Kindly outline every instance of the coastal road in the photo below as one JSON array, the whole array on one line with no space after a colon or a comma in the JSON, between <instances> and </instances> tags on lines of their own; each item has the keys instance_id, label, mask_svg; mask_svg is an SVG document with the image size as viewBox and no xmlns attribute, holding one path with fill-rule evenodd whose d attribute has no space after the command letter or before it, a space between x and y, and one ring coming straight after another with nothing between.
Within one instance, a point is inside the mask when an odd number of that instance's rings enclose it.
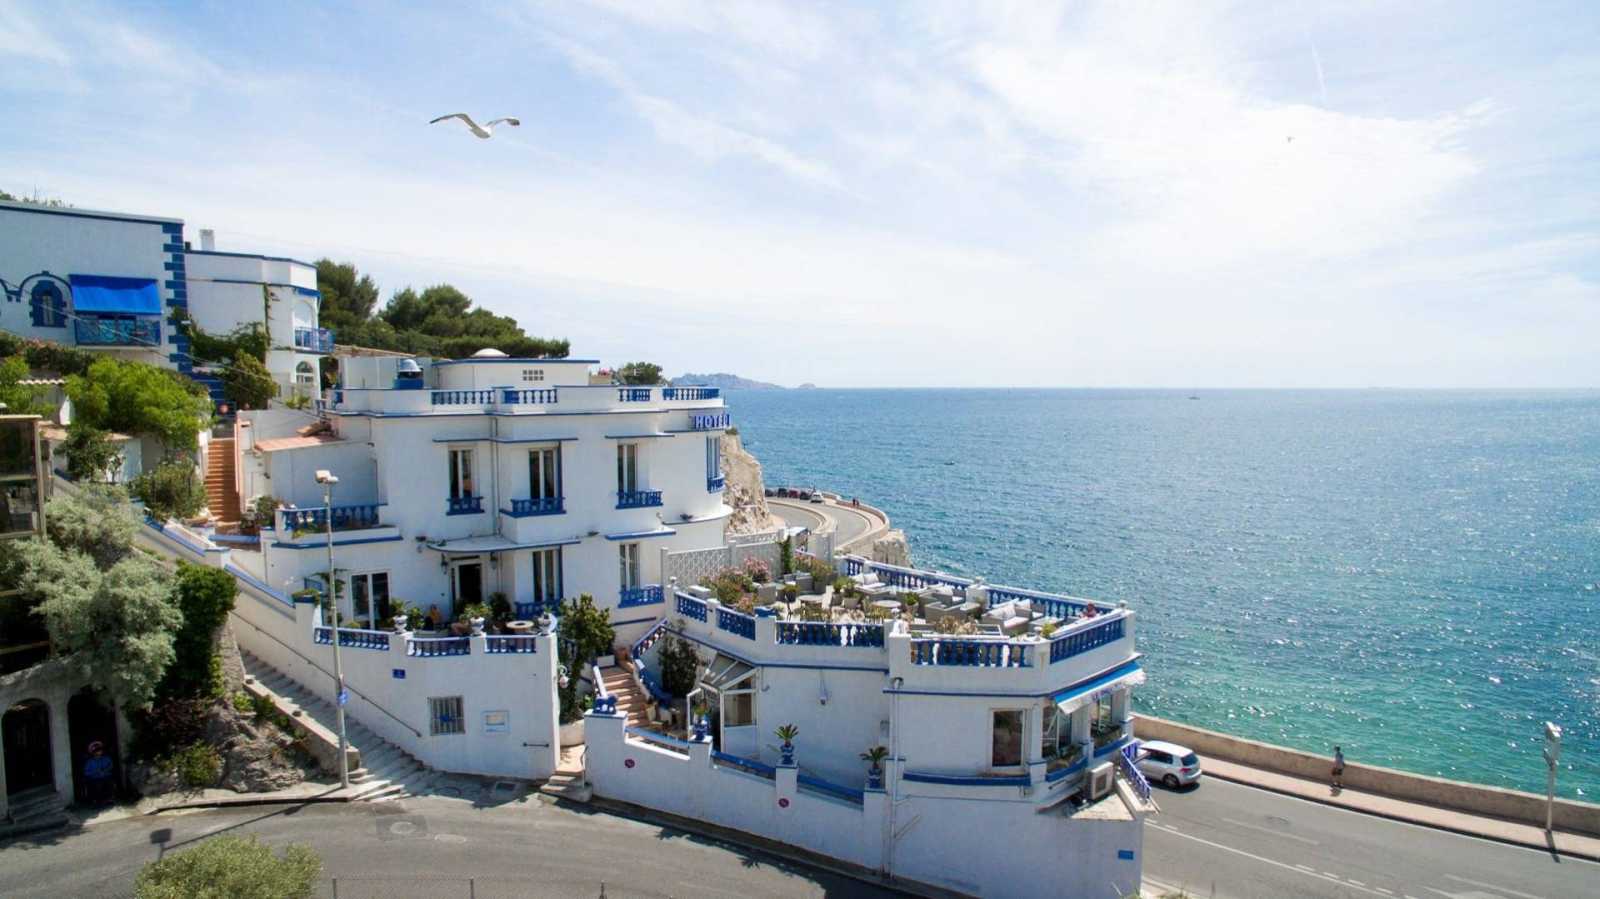
<instances>
[{"instance_id":1,"label":"coastal road","mask_svg":"<svg viewBox=\"0 0 1600 899\"><path fill-rule=\"evenodd\" d=\"M882 521L866 511L831 503L820 504L774 497L767 497L769 509L789 526L798 526L818 530L826 522L833 523L835 536L834 547L841 548L884 526Z\"/></svg>"},{"instance_id":2,"label":"coastal road","mask_svg":"<svg viewBox=\"0 0 1600 899\"><path fill-rule=\"evenodd\" d=\"M1600 896L1600 864L1379 818L1207 777L1198 787L1177 791L1156 789L1155 798L1163 812L1147 820L1144 877L1165 887L1182 888L1197 899L1281 899L1285 897L1377 897L1383 899L1556 899Z\"/></svg>"},{"instance_id":3,"label":"coastal road","mask_svg":"<svg viewBox=\"0 0 1600 899\"><path fill-rule=\"evenodd\" d=\"M130 818L0 844L0 894L9 898L131 896L133 878L145 863L217 834L254 834L275 848L294 841L311 845L323 857L324 875L318 894L339 899L508 899L512 897L744 897L891 896L872 886L724 843L593 809L556 806L532 797L496 806L440 796L384 803L273 806Z\"/></svg>"}]
</instances>

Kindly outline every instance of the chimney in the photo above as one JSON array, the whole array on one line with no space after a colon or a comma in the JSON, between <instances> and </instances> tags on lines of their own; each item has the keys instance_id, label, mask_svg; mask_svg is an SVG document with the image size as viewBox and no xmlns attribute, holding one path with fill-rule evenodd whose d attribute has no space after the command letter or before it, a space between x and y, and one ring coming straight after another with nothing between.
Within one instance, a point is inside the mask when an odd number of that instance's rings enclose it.
<instances>
[{"instance_id":1,"label":"chimney","mask_svg":"<svg viewBox=\"0 0 1600 899\"><path fill-rule=\"evenodd\" d=\"M201 250L205 252L212 252L215 248L215 233L213 229L201 229L199 233L200 235Z\"/></svg>"}]
</instances>

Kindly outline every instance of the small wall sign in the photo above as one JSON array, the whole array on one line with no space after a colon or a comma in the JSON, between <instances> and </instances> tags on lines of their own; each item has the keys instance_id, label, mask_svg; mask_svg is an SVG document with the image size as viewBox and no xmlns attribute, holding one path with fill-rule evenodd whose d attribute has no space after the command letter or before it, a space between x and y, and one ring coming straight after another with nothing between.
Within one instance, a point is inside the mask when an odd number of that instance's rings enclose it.
<instances>
[{"instance_id":1,"label":"small wall sign","mask_svg":"<svg viewBox=\"0 0 1600 899\"><path fill-rule=\"evenodd\" d=\"M485 733L505 733L509 731L509 712L505 710L483 711L483 728Z\"/></svg>"},{"instance_id":2,"label":"small wall sign","mask_svg":"<svg viewBox=\"0 0 1600 899\"><path fill-rule=\"evenodd\" d=\"M406 673L405 669L395 668L397 669L392 669L392 677L395 679L406 679Z\"/></svg>"},{"instance_id":3,"label":"small wall sign","mask_svg":"<svg viewBox=\"0 0 1600 899\"><path fill-rule=\"evenodd\" d=\"M778 806L781 808L788 808L790 804L789 798L778 798Z\"/></svg>"},{"instance_id":4,"label":"small wall sign","mask_svg":"<svg viewBox=\"0 0 1600 899\"><path fill-rule=\"evenodd\" d=\"M631 769L635 767L635 759L629 758L624 761L625 768Z\"/></svg>"}]
</instances>

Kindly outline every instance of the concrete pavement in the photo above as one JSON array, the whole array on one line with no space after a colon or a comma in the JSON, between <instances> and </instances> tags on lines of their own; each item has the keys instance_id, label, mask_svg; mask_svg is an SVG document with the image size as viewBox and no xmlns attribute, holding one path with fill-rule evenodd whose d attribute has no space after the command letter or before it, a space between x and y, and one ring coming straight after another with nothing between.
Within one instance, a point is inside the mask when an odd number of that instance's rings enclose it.
<instances>
[{"instance_id":1,"label":"concrete pavement","mask_svg":"<svg viewBox=\"0 0 1600 899\"><path fill-rule=\"evenodd\" d=\"M222 810L132 818L0 844L0 894L9 897L130 896L132 881L142 864L216 834L255 834L274 847L298 841L315 847L325 862L320 895L340 897L495 899L499 897L658 896L735 897L764 896L895 896L865 884L752 850L607 813L551 803L533 795L500 804L432 797L373 804L344 804Z\"/></svg>"},{"instance_id":2,"label":"concrete pavement","mask_svg":"<svg viewBox=\"0 0 1600 899\"><path fill-rule=\"evenodd\" d=\"M888 529L888 522L865 509L856 509L845 503L816 503L768 496L767 501L772 513L790 525L819 529L824 521L832 526L835 537L835 550L860 551L863 547L854 545L865 542Z\"/></svg>"},{"instance_id":3,"label":"concrete pavement","mask_svg":"<svg viewBox=\"0 0 1600 899\"><path fill-rule=\"evenodd\" d=\"M1146 825L1144 873L1148 881L1163 887L1182 888L1194 896L1227 899L1281 899L1285 897L1380 897L1422 899L1557 899L1600 896L1600 864L1395 821L1230 782L1207 775L1198 786L1178 791L1155 790L1155 799L1163 811Z\"/></svg>"}]
</instances>

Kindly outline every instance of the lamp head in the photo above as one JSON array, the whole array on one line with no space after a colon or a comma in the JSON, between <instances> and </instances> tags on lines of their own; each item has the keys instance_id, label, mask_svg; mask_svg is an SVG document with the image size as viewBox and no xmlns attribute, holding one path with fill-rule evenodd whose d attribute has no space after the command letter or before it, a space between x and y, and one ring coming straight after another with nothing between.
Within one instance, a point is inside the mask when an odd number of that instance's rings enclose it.
<instances>
[{"instance_id":1,"label":"lamp head","mask_svg":"<svg viewBox=\"0 0 1600 899\"><path fill-rule=\"evenodd\" d=\"M315 471L315 479L317 483L326 485L337 484L339 479L328 470L323 469Z\"/></svg>"}]
</instances>

